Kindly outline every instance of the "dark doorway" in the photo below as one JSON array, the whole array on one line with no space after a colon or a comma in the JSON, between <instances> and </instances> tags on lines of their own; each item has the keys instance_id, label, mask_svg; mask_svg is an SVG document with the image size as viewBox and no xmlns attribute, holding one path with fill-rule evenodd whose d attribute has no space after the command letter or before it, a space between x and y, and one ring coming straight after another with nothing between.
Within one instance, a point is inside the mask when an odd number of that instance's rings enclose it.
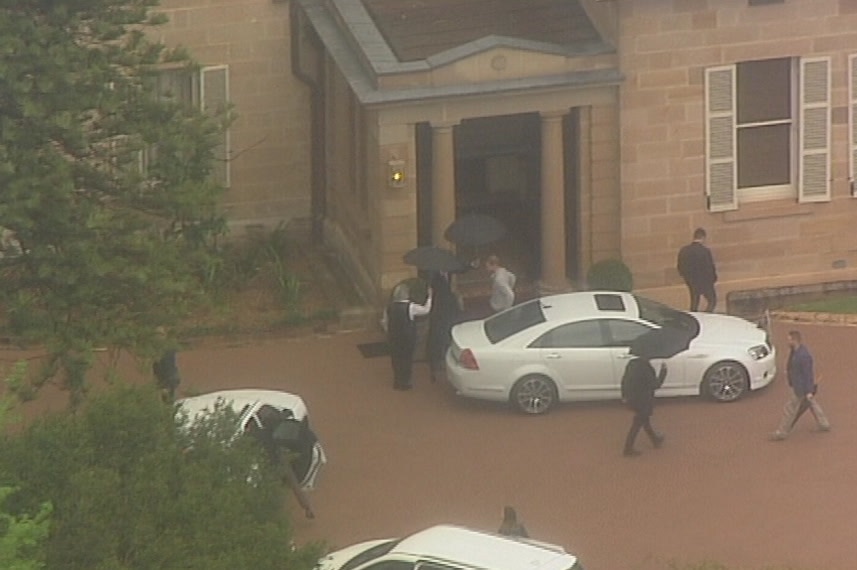
<instances>
[{"instance_id":1,"label":"dark doorway","mask_svg":"<svg viewBox=\"0 0 857 570\"><path fill-rule=\"evenodd\" d=\"M502 241L489 247L499 255L506 265L521 277L537 278L540 273L540 231L540 170L541 150L540 117L536 112L465 120L456 129L456 207L458 216L475 213L488 214L502 221L509 231ZM485 256L490 251L465 252Z\"/></svg>"}]
</instances>

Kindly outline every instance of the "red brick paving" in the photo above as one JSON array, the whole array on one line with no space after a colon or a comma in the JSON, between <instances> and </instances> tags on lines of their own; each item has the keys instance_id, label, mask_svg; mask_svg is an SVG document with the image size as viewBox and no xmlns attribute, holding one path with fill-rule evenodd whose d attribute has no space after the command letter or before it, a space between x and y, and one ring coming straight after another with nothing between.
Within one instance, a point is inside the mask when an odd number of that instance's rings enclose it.
<instances>
[{"instance_id":1,"label":"red brick paving","mask_svg":"<svg viewBox=\"0 0 857 570\"><path fill-rule=\"evenodd\" d=\"M243 386L279 388L303 394L330 460L313 495L317 519L295 519L298 540L325 540L334 547L372 538L402 535L434 523L451 522L495 530L504 504L515 505L533 537L561 544L580 556L588 570L651 570L668 568L668 562L718 561L743 570L771 565L810 570L854 570L857 566L857 354L857 328L800 326L824 376L819 397L833 424L832 433L815 433L808 413L788 441L773 443L765 439L776 424L788 391L782 376L770 387L734 404L715 404L692 398L659 401L653 423L668 436L664 449L652 451L641 438L642 457L631 459L620 457L620 447L631 416L618 403L563 405L545 417L522 417L499 405L458 399L445 384L429 384L426 366L418 363L413 392L392 391L388 358L362 359L355 345L379 338L369 333L344 334L325 339L269 340L244 346L203 348L180 354L184 390L200 391ZM775 336L782 360L786 352L784 324L776 327Z\"/></svg>"}]
</instances>

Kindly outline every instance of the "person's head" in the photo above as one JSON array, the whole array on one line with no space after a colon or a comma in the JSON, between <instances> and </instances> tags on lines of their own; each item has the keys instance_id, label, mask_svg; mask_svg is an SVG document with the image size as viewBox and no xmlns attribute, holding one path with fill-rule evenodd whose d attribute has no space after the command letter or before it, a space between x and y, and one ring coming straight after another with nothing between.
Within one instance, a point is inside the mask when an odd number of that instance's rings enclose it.
<instances>
[{"instance_id":1,"label":"person's head","mask_svg":"<svg viewBox=\"0 0 857 570\"><path fill-rule=\"evenodd\" d=\"M496 255L492 254L487 257L485 262L485 266L487 270L491 271L495 271L500 265L500 258Z\"/></svg>"},{"instance_id":2,"label":"person's head","mask_svg":"<svg viewBox=\"0 0 857 570\"><path fill-rule=\"evenodd\" d=\"M802 336L800 332L801 331L793 330L788 332L788 340L789 346L793 348L797 348L802 342Z\"/></svg>"},{"instance_id":3,"label":"person's head","mask_svg":"<svg viewBox=\"0 0 857 570\"><path fill-rule=\"evenodd\" d=\"M410 289L407 283L398 283L394 288L392 294L392 300L395 302L408 301L410 294Z\"/></svg>"},{"instance_id":4,"label":"person's head","mask_svg":"<svg viewBox=\"0 0 857 570\"><path fill-rule=\"evenodd\" d=\"M512 506L505 506L503 512L503 523L511 523L513 524L517 522L517 514L515 510Z\"/></svg>"},{"instance_id":5,"label":"person's head","mask_svg":"<svg viewBox=\"0 0 857 570\"><path fill-rule=\"evenodd\" d=\"M693 236L693 241L704 242L707 236L705 229L701 227L694 229Z\"/></svg>"}]
</instances>

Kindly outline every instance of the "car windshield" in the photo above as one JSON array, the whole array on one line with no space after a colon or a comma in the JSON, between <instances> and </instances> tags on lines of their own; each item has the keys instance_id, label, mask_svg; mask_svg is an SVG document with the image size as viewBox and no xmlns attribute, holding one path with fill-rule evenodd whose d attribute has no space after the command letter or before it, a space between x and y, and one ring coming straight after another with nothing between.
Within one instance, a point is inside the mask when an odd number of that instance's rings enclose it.
<instances>
[{"instance_id":1,"label":"car windshield","mask_svg":"<svg viewBox=\"0 0 857 570\"><path fill-rule=\"evenodd\" d=\"M351 570L387 553L391 550L398 544L399 540L390 540L374 546L360 553L341 566L339 570Z\"/></svg>"},{"instance_id":2,"label":"car windshield","mask_svg":"<svg viewBox=\"0 0 857 570\"><path fill-rule=\"evenodd\" d=\"M666 305L644 298L635 296L640 312L640 318L655 324L661 327L677 328L691 332L691 338L696 337L699 333L699 323L691 314L674 309Z\"/></svg>"},{"instance_id":3,"label":"car windshield","mask_svg":"<svg viewBox=\"0 0 857 570\"><path fill-rule=\"evenodd\" d=\"M540 301L536 299L519 305L489 318L484 321L484 329L486 336L493 345L515 334L538 324L545 322L545 318Z\"/></svg>"}]
</instances>

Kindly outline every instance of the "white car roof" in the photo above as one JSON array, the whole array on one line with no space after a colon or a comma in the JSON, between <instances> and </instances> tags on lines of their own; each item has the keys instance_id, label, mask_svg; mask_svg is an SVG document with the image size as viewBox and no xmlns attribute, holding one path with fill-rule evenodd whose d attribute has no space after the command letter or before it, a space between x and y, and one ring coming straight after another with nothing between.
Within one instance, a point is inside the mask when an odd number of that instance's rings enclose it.
<instances>
[{"instance_id":1,"label":"white car roof","mask_svg":"<svg viewBox=\"0 0 857 570\"><path fill-rule=\"evenodd\" d=\"M390 553L399 555L444 561L473 568L497 570L570 570L577 560L575 556L568 553L560 546L523 539L512 538L451 525L438 525L416 533L401 540Z\"/></svg>"},{"instance_id":2,"label":"white car roof","mask_svg":"<svg viewBox=\"0 0 857 570\"><path fill-rule=\"evenodd\" d=\"M596 317L602 317L612 315L636 318L640 315L636 299L630 293L611 291L582 291L546 296L539 299L542 305L543 311L547 320L564 319L572 315L577 318ZM621 307L609 303L621 300ZM603 307L618 307L607 309Z\"/></svg>"},{"instance_id":3,"label":"white car roof","mask_svg":"<svg viewBox=\"0 0 857 570\"><path fill-rule=\"evenodd\" d=\"M206 411L213 411L218 401L222 401L230 406L237 414L246 406L250 406L253 410L264 403L280 409L287 409L291 410L295 418L300 421L306 417L307 413L306 405L300 396L286 392L262 389L238 389L234 390L224 390L182 399L177 402L191 419Z\"/></svg>"}]
</instances>

